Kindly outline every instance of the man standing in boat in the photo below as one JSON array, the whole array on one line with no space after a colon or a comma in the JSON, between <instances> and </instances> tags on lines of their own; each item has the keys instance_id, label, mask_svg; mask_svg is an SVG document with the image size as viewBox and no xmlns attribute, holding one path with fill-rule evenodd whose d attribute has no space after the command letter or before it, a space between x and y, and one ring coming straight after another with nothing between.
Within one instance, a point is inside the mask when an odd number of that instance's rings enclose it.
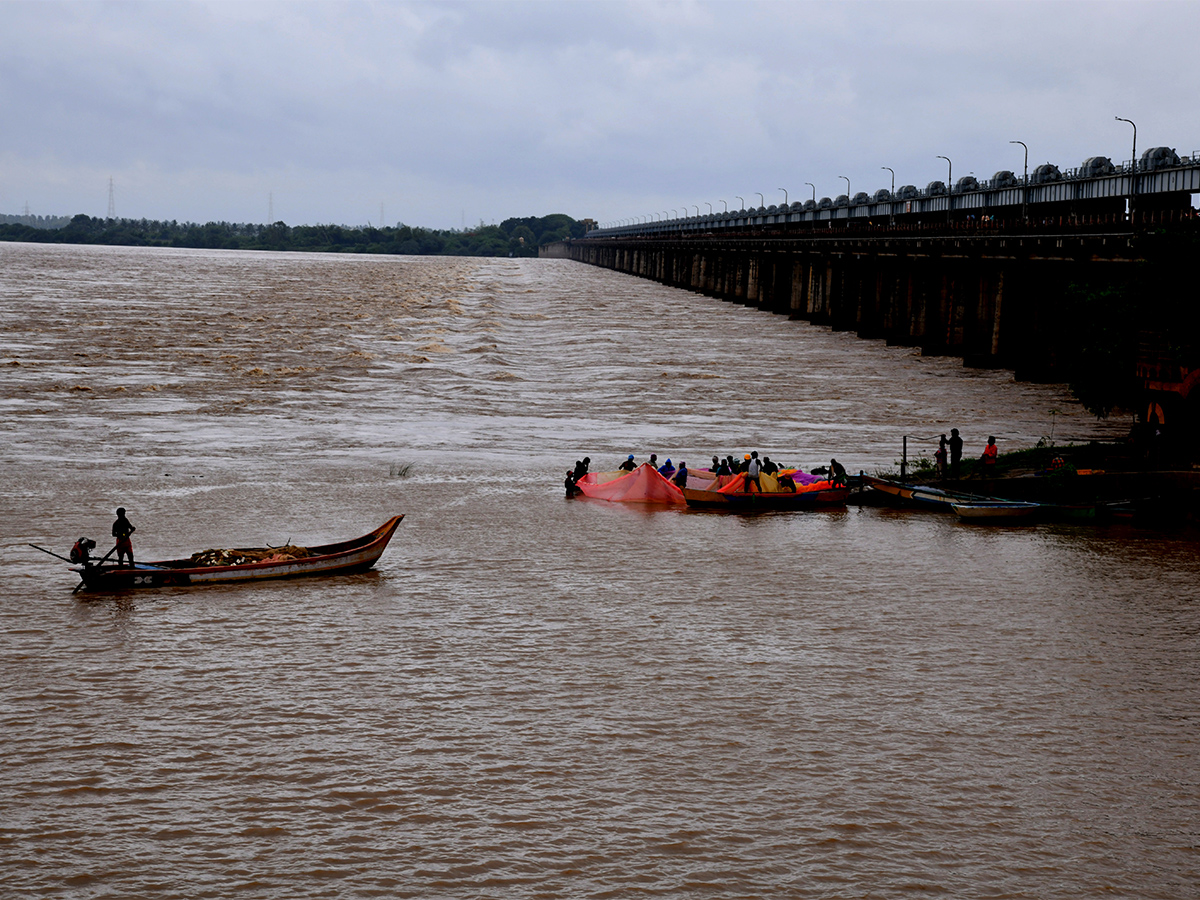
<instances>
[{"instance_id":1,"label":"man standing in boat","mask_svg":"<svg viewBox=\"0 0 1200 900\"><path fill-rule=\"evenodd\" d=\"M745 492L750 493L752 484L754 490L761 492L761 485L759 479L759 475L761 471L761 464L758 458L757 450L748 455L748 461L746 465L746 475L744 487Z\"/></svg>"},{"instance_id":2,"label":"man standing in boat","mask_svg":"<svg viewBox=\"0 0 1200 900\"><path fill-rule=\"evenodd\" d=\"M118 508L116 512L117 518L112 527L112 535L116 540L117 562L119 566L124 558L128 556L128 566L132 568L135 564L131 541L131 535L136 529L126 517L126 508Z\"/></svg>"}]
</instances>

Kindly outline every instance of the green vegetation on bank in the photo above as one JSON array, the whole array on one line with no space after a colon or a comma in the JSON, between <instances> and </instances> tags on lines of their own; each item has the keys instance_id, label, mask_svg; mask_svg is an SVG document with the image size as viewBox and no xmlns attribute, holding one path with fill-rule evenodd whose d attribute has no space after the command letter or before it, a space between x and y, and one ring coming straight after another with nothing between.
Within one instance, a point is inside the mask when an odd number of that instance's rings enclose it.
<instances>
[{"instance_id":1,"label":"green vegetation on bank","mask_svg":"<svg viewBox=\"0 0 1200 900\"><path fill-rule=\"evenodd\" d=\"M536 257L539 245L584 235L585 225L562 213L540 217L508 218L499 225L483 225L471 230L436 230L402 225L380 228L327 225L289 226L281 222L270 225L215 223L200 224L131 219L106 219L77 215L61 228L33 227L24 223L0 223L0 241L219 249L498 257Z\"/></svg>"}]
</instances>

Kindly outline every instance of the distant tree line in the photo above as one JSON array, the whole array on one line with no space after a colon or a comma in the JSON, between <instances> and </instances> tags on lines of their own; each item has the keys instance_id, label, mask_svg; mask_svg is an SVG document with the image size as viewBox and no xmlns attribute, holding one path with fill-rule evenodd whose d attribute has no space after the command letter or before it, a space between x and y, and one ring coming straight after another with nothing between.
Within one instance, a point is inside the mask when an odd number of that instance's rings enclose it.
<instances>
[{"instance_id":1,"label":"distant tree line","mask_svg":"<svg viewBox=\"0 0 1200 900\"><path fill-rule=\"evenodd\" d=\"M71 222L71 217L57 216L26 215L0 215L0 225L17 224L39 229L56 229L64 227Z\"/></svg>"},{"instance_id":2,"label":"distant tree line","mask_svg":"<svg viewBox=\"0 0 1200 900\"><path fill-rule=\"evenodd\" d=\"M395 227L352 227L332 225L289 226L282 222L267 225L214 222L203 224L137 219L95 218L80 214L55 226L25 222L29 217L6 216L0 223L0 240L29 242L217 249L504 257L536 257L540 245L583 235L586 225L564 214L506 219L499 226L480 224L477 228L462 230L434 230L400 224Z\"/></svg>"}]
</instances>

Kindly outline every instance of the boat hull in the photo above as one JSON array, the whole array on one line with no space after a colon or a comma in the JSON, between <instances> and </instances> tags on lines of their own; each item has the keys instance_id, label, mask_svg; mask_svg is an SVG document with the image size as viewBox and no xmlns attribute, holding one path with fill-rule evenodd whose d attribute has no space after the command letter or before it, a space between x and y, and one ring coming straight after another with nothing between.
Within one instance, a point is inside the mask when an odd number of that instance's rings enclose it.
<instances>
[{"instance_id":1,"label":"boat hull","mask_svg":"<svg viewBox=\"0 0 1200 900\"><path fill-rule=\"evenodd\" d=\"M1001 499L917 485L911 485L868 476L864 476L863 483L887 498L894 504L902 507L931 509L952 513L955 504L969 504L973 503L988 504L1006 502Z\"/></svg>"},{"instance_id":2,"label":"boat hull","mask_svg":"<svg viewBox=\"0 0 1200 900\"><path fill-rule=\"evenodd\" d=\"M848 488L836 488L823 490L791 492L773 492L727 493L684 488L683 493L688 507L697 508L737 510L786 510L841 506L845 505L850 492Z\"/></svg>"},{"instance_id":3,"label":"boat hull","mask_svg":"<svg viewBox=\"0 0 1200 900\"><path fill-rule=\"evenodd\" d=\"M1000 523L1031 519L1040 511L1041 505L1036 503L1014 502L996 503L964 504L954 504L953 510L962 520L981 523Z\"/></svg>"},{"instance_id":4,"label":"boat hull","mask_svg":"<svg viewBox=\"0 0 1200 900\"><path fill-rule=\"evenodd\" d=\"M81 578L83 591L106 592L177 586L187 586L350 574L370 569L382 555L404 515L397 515L367 535L344 542L309 548L310 556L300 559L258 562L227 566L193 566L190 559L159 561L130 567L112 566L91 566L74 568Z\"/></svg>"}]
</instances>

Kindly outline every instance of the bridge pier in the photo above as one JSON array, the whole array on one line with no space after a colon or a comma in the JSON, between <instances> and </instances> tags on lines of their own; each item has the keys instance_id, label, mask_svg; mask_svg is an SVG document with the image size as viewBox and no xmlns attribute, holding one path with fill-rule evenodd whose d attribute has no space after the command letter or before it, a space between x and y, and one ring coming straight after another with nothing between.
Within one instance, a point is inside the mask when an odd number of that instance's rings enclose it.
<instances>
[{"instance_id":1,"label":"bridge pier","mask_svg":"<svg viewBox=\"0 0 1200 900\"><path fill-rule=\"evenodd\" d=\"M750 236L718 239L693 238L589 239L569 243L567 250L573 259L767 311L902 346L918 347L923 355L959 356L967 366L1013 368L1020 379L1055 380L1061 342L1070 338L1051 327L1063 291L1082 262L1107 264L1108 272L1133 259L1131 235L1102 235L1094 239L990 235L971 241L959 235L865 238L859 233L835 233L785 240Z\"/></svg>"}]
</instances>

